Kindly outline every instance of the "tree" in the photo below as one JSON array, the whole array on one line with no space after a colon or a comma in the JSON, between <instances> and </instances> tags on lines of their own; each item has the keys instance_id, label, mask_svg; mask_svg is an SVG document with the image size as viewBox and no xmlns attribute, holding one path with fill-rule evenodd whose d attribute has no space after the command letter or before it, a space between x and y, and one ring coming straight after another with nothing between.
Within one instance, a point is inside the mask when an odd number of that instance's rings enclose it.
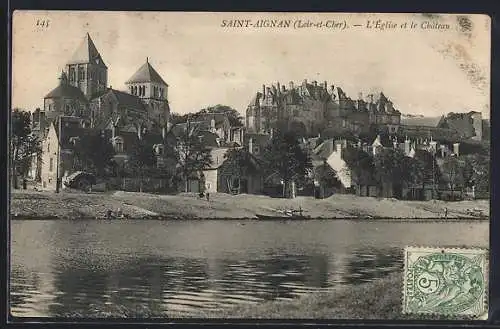
<instances>
[{"instance_id":1,"label":"tree","mask_svg":"<svg viewBox=\"0 0 500 329\"><path fill-rule=\"evenodd\" d=\"M73 169L76 170L89 171L101 177L105 176L114 166L113 158L116 153L110 140L103 135L98 133L89 133L81 136L75 142L72 148L74 153L74 164Z\"/></svg>"},{"instance_id":2,"label":"tree","mask_svg":"<svg viewBox=\"0 0 500 329\"><path fill-rule=\"evenodd\" d=\"M436 185L440 182L441 178L441 174L440 169L435 156L430 152L425 150L417 149L415 153L414 159L418 161L420 166L421 174L422 185L424 186L427 184L432 185L434 189Z\"/></svg>"},{"instance_id":3,"label":"tree","mask_svg":"<svg viewBox=\"0 0 500 329\"><path fill-rule=\"evenodd\" d=\"M31 125L31 113L17 109L13 110L11 118L10 154L11 164L11 177L13 181L14 188L18 189L18 175L26 176L29 170L34 155L39 160L42 152L41 143L36 135L32 132Z\"/></svg>"},{"instance_id":4,"label":"tree","mask_svg":"<svg viewBox=\"0 0 500 329\"><path fill-rule=\"evenodd\" d=\"M290 189L290 185L307 176L313 168L311 160L308 153L303 150L296 135L292 132L278 132L271 140L264 153L264 159L266 166L269 175L273 174L277 174L283 182L283 196L287 195L288 190L293 193L288 193L289 195L293 195L294 191Z\"/></svg>"},{"instance_id":5,"label":"tree","mask_svg":"<svg viewBox=\"0 0 500 329\"><path fill-rule=\"evenodd\" d=\"M459 160L456 156L450 156L445 159L442 165L442 170L444 177L450 188L453 193L459 186L463 186L464 180L464 162Z\"/></svg>"},{"instance_id":6,"label":"tree","mask_svg":"<svg viewBox=\"0 0 500 329\"><path fill-rule=\"evenodd\" d=\"M343 158L347 165L355 181L359 185L369 185L373 181L374 175L374 165L373 156L366 152L358 148L354 148L349 146L344 151Z\"/></svg>"},{"instance_id":7,"label":"tree","mask_svg":"<svg viewBox=\"0 0 500 329\"><path fill-rule=\"evenodd\" d=\"M154 152L153 145L149 144L142 139L137 139L132 146L131 151L127 163L127 168L129 172L139 178L139 191L143 193L143 180L147 173L152 171L155 167L156 163L156 157Z\"/></svg>"},{"instance_id":8,"label":"tree","mask_svg":"<svg viewBox=\"0 0 500 329\"><path fill-rule=\"evenodd\" d=\"M227 116L231 126L236 127L240 127L244 126L244 119L238 111L229 106L220 104L215 106L205 108L198 111L199 112L185 114L181 115L182 114L172 113L170 116L170 121L172 124L183 123L187 122L189 120L195 120L201 115L206 114L217 113L224 114Z\"/></svg>"},{"instance_id":9,"label":"tree","mask_svg":"<svg viewBox=\"0 0 500 329\"><path fill-rule=\"evenodd\" d=\"M230 106L218 104L218 105L204 109L201 110L197 113L218 113L225 114L228 118L231 125L231 126L236 127L241 127L245 124L243 124L244 119L238 111L231 107Z\"/></svg>"},{"instance_id":10,"label":"tree","mask_svg":"<svg viewBox=\"0 0 500 329\"><path fill-rule=\"evenodd\" d=\"M196 130L192 128L188 120L188 123L186 129L178 138L176 148L176 156L178 160L178 167L185 183L185 192L188 192L189 177L194 173L202 171L211 165L212 161L210 150L206 147L196 133Z\"/></svg>"},{"instance_id":11,"label":"tree","mask_svg":"<svg viewBox=\"0 0 500 329\"><path fill-rule=\"evenodd\" d=\"M490 190L490 159L489 155L476 154L472 154L464 157L464 167L463 171L464 179L464 185L468 187L472 187L474 186L476 190L487 194Z\"/></svg>"},{"instance_id":12,"label":"tree","mask_svg":"<svg viewBox=\"0 0 500 329\"><path fill-rule=\"evenodd\" d=\"M227 173L234 177L235 177L239 180L238 189L241 185L241 179L249 175L257 172L257 168L255 163L251 155L246 148L232 148L224 155ZM231 181L228 181L228 188L231 192L234 188Z\"/></svg>"},{"instance_id":13,"label":"tree","mask_svg":"<svg viewBox=\"0 0 500 329\"><path fill-rule=\"evenodd\" d=\"M385 195L389 196L393 196L393 189L394 185L399 185L402 183L412 183L416 180L412 175L416 165L414 161L409 160L400 149L384 148L374 156L375 179L383 189Z\"/></svg>"}]
</instances>

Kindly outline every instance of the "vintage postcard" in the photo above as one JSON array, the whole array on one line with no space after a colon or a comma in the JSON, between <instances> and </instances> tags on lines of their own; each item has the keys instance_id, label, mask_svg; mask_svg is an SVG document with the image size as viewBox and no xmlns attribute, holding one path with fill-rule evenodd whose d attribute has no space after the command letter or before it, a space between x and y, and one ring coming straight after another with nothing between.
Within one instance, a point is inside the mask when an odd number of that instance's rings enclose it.
<instances>
[{"instance_id":1,"label":"vintage postcard","mask_svg":"<svg viewBox=\"0 0 500 329\"><path fill-rule=\"evenodd\" d=\"M490 19L487 15L457 14L136 12L64 11L16 11L13 16L10 160L10 262L9 311L13 318L150 318L171 319L198 318L390 320L483 319L487 313L490 188Z\"/></svg>"}]
</instances>

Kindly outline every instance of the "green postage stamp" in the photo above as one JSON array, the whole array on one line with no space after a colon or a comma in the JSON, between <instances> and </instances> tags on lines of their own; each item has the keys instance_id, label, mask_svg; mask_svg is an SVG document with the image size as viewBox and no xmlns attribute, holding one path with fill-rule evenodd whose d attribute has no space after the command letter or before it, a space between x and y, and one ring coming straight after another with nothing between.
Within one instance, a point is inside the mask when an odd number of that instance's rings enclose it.
<instances>
[{"instance_id":1,"label":"green postage stamp","mask_svg":"<svg viewBox=\"0 0 500 329\"><path fill-rule=\"evenodd\" d=\"M403 297L403 313L412 314L435 314L455 316L467 316L483 318L487 313L488 279L488 250L479 249L439 248L406 247L405 252L405 263Z\"/></svg>"}]
</instances>

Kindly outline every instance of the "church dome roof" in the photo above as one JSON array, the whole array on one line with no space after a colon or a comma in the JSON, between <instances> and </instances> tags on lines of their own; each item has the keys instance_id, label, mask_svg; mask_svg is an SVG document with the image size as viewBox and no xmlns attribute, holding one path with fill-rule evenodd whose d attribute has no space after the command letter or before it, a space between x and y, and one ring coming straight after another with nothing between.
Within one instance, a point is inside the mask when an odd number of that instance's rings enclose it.
<instances>
[{"instance_id":1,"label":"church dome roof","mask_svg":"<svg viewBox=\"0 0 500 329\"><path fill-rule=\"evenodd\" d=\"M62 97L80 100L84 102L88 102L84 95L82 91L78 88L68 84L66 75L63 71L60 78L60 82L59 86L55 88L46 95L43 99L58 98L62 98Z\"/></svg>"}]
</instances>

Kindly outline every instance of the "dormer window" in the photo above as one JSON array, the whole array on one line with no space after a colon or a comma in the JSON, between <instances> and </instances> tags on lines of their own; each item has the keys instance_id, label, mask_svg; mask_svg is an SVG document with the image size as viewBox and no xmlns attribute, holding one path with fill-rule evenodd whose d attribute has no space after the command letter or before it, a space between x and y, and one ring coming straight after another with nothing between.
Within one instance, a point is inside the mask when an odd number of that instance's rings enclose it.
<instances>
[{"instance_id":1,"label":"dormer window","mask_svg":"<svg viewBox=\"0 0 500 329\"><path fill-rule=\"evenodd\" d=\"M154 151L156 155L163 155L164 153L164 146L161 144L155 144L153 148L154 148Z\"/></svg>"},{"instance_id":2,"label":"dormer window","mask_svg":"<svg viewBox=\"0 0 500 329\"><path fill-rule=\"evenodd\" d=\"M75 146L79 141L80 139L80 137L70 137L69 142L73 145Z\"/></svg>"},{"instance_id":3,"label":"dormer window","mask_svg":"<svg viewBox=\"0 0 500 329\"><path fill-rule=\"evenodd\" d=\"M115 151L115 152L119 153L123 153L124 151L124 145L122 137L118 136L113 139L113 144Z\"/></svg>"}]
</instances>

